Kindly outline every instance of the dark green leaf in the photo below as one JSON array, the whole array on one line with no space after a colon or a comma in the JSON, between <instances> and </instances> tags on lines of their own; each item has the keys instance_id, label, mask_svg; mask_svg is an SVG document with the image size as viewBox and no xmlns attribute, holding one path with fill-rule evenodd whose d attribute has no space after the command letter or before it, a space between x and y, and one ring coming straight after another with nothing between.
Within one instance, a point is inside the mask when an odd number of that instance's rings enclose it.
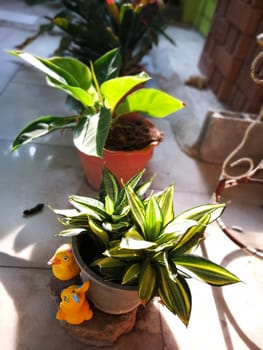
<instances>
[{"instance_id":1,"label":"dark green leaf","mask_svg":"<svg viewBox=\"0 0 263 350\"><path fill-rule=\"evenodd\" d=\"M75 127L76 123L76 116L63 117L59 117L53 116L47 115L49 116L43 116L37 119L25 127L18 135L13 142L12 149L15 150L22 145L30 142L35 139L46 135L54 131L54 130L66 128L71 128Z\"/></svg>"},{"instance_id":2,"label":"dark green leaf","mask_svg":"<svg viewBox=\"0 0 263 350\"><path fill-rule=\"evenodd\" d=\"M121 64L121 56L119 48L109 51L94 62L94 68L97 80L98 80L99 85L108 80L119 76Z\"/></svg>"},{"instance_id":3,"label":"dark green leaf","mask_svg":"<svg viewBox=\"0 0 263 350\"><path fill-rule=\"evenodd\" d=\"M74 143L79 150L86 154L93 156L102 157L103 155L103 149L109 132L111 119L111 115L108 109L102 108L97 114L93 115L86 115L86 117L81 119L77 126L75 128L73 137Z\"/></svg>"},{"instance_id":4,"label":"dark green leaf","mask_svg":"<svg viewBox=\"0 0 263 350\"><path fill-rule=\"evenodd\" d=\"M145 239L145 207L143 202L139 196L138 196L130 186L125 185L124 187L126 192L131 211L135 221L141 230Z\"/></svg>"}]
</instances>

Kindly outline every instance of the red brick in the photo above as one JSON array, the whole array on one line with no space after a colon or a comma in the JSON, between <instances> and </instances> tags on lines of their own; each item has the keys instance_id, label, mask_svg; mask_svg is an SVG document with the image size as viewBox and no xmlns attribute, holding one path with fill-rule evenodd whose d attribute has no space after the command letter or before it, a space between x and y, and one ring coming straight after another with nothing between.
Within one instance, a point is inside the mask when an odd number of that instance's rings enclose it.
<instances>
[{"instance_id":1,"label":"red brick","mask_svg":"<svg viewBox=\"0 0 263 350\"><path fill-rule=\"evenodd\" d=\"M255 38L256 37L243 34L241 34L238 39L235 46L233 53L236 58L241 59L243 60L247 55L248 52L253 45L254 41L255 43Z\"/></svg>"},{"instance_id":2,"label":"red brick","mask_svg":"<svg viewBox=\"0 0 263 350\"><path fill-rule=\"evenodd\" d=\"M228 10L227 15L227 19L234 25L243 32L247 34L253 34L258 26L260 21L261 19L262 21L263 10L261 10L257 8L253 8L251 5L244 2L240 0L231 0Z\"/></svg>"},{"instance_id":3,"label":"red brick","mask_svg":"<svg viewBox=\"0 0 263 350\"><path fill-rule=\"evenodd\" d=\"M239 34L240 33L236 27L232 25L231 25L229 29L225 44L226 45L224 45L228 52L232 53L236 44L238 40Z\"/></svg>"},{"instance_id":4,"label":"red brick","mask_svg":"<svg viewBox=\"0 0 263 350\"><path fill-rule=\"evenodd\" d=\"M254 82L251 77L250 72L250 66L244 65L243 65L236 83L239 89L247 96L249 100L253 99L258 100L261 96L263 93L262 85L259 85Z\"/></svg>"},{"instance_id":5,"label":"red brick","mask_svg":"<svg viewBox=\"0 0 263 350\"><path fill-rule=\"evenodd\" d=\"M221 0L219 1L218 2L217 7L215 13L219 15L224 16L226 15L229 4L229 0Z\"/></svg>"},{"instance_id":6,"label":"red brick","mask_svg":"<svg viewBox=\"0 0 263 350\"><path fill-rule=\"evenodd\" d=\"M243 108L247 100L246 96L245 96L241 90L235 89L235 92L232 99L229 103L229 106L236 111L243 111Z\"/></svg>"},{"instance_id":7,"label":"red brick","mask_svg":"<svg viewBox=\"0 0 263 350\"><path fill-rule=\"evenodd\" d=\"M219 100L220 101L224 102L228 101L229 96L234 88L233 83L228 81L229 80L223 79L222 79L219 84L218 88L217 89L216 95Z\"/></svg>"},{"instance_id":8,"label":"red brick","mask_svg":"<svg viewBox=\"0 0 263 350\"><path fill-rule=\"evenodd\" d=\"M263 9L263 1L261 0L251 0L251 6L257 8Z\"/></svg>"},{"instance_id":9,"label":"red brick","mask_svg":"<svg viewBox=\"0 0 263 350\"><path fill-rule=\"evenodd\" d=\"M229 82L233 82L236 78L238 74L242 64L242 61L238 59L232 55L222 46L217 45L214 59L215 61L215 66L219 69L222 74Z\"/></svg>"},{"instance_id":10,"label":"red brick","mask_svg":"<svg viewBox=\"0 0 263 350\"><path fill-rule=\"evenodd\" d=\"M215 50L216 45L216 41L214 37L211 35L209 35L206 40L205 43L204 47L203 48L203 52L207 53L206 54L209 58L213 58Z\"/></svg>"},{"instance_id":11,"label":"red brick","mask_svg":"<svg viewBox=\"0 0 263 350\"><path fill-rule=\"evenodd\" d=\"M228 20L227 19L216 14L213 16L213 20L210 28L210 32L209 33L221 44L225 42L228 32L230 25Z\"/></svg>"},{"instance_id":12,"label":"red brick","mask_svg":"<svg viewBox=\"0 0 263 350\"><path fill-rule=\"evenodd\" d=\"M223 78L222 74L217 70L215 68L215 70L210 80L210 85L214 93L217 95L217 91Z\"/></svg>"},{"instance_id":13,"label":"red brick","mask_svg":"<svg viewBox=\"0 0 263 350\"><path fill-rule=\"evenodd\" d=\"M255 101L253 100L247 100L247 101L243 107L243 111L249 113L259 113L260 110L262 105L263 105L263 100L261 97L261 100L259 99Z\"/></svg>"},{"instance_id":14,"label":"red brick","mask_svg":"<svg viewBox=\"0 0 263 350\"><path fill-rule=\"evenodd\" d=\"M255 42L250 45L252 46L248 49L246 57L244 58L244 62L246 62L249 67L252 63L257 54L263 49L257 44L256 40L255 38Z\"/></svg>"}]
</instances>

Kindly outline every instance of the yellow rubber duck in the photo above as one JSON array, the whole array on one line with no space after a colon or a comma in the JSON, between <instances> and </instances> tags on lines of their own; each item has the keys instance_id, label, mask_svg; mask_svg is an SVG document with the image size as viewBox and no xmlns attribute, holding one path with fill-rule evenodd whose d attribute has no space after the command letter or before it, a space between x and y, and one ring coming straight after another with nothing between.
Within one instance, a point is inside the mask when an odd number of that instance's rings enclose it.
<instances>
[{"instance_id":1,"label":"yellow rubber duck","mask_svg":"<svg viewBox=\"0 0 263 350\"><path fill-rule=\"evenodd\" d=\"M59 309L56 315L56 319L65 321L71 324L76 325L80 324L85 321L91 319L93 315L93 311L90 308L89 303L86 298L86 291L88 290L90 283L88 280L82 286L72 285L62 291L61 296L62 301L60 302Z\"/></svg>"},{"instance_id":2,"label":"yellow rubber duck","mask_svg":"<svg viewBox=\"0 0 263 350\"><path fill-rule=\"evenodd\" d=\"M72 246L70 243L66 243L59 247L56 251L52 258L48 261L48 265L51 265L54 276L60 280L66 281L71 279L75 277L80 274L80 269L75 260L72 251Z\"/></svg>"}]
</instances>

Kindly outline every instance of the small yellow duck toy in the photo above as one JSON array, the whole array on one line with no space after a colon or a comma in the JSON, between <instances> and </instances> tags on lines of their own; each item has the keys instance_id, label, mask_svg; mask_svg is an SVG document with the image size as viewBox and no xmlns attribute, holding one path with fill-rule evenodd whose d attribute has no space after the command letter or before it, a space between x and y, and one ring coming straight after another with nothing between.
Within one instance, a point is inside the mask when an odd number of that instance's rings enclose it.
<instances>
[{"instance_id":1,"label":"small yellow duck toy","mask_svg":"<svg viewBox=\"0 0 263 350\"><path fill-rule=\"evenodd\" d=\"M80 269L75 260L72 251L72 246L70 243L66 243L59 247L56 251L52 258L48 261L48 265L51 265L54 276L60 280L66 281L71 279L75 277L80 274Z\"/></svg>"},{"instance_id":2,"label":"small yellow duck toy","mask_svg":"<svg viewBox=\"0 0 263 350\"><path fill-rule=\"evenodd\" d=\"M71 324L76 325L80 324L85 321L91 319L93 315L93 311L90 308L89 303L86 298L86 291L88 290L90 283L88 280L82 286L72 285L62 291L61 296L61 300L58 311L56 315L56 319L65 321Z\"/></svg>"}]
</instances>

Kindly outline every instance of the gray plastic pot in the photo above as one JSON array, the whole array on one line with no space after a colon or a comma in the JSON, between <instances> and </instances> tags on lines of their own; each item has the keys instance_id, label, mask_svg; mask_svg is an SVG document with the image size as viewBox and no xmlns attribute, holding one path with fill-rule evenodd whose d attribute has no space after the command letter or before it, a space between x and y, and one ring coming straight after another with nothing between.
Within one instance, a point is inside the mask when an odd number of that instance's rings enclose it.
<instances>
[{"instance_id":1,"label":"gray plastic pot","mask_svg":"<svg viewBox=\"0 0 263 350\"><path fill-rule=\"evenodd\" d=\"M137 286L123 286L119 284L106 281L100 276L90 269L86 262L84 260L81 253L82 235L72 237L72 243L73 253L76 261L79 265L81 269L81 276L83 281L90 280L90 286L87 292L87 296L90 301L94 304L97 309L106 313L111 314L117 315L127 313L133 310L141 303L137 295Z\"/></svg>"}]
</instances>

